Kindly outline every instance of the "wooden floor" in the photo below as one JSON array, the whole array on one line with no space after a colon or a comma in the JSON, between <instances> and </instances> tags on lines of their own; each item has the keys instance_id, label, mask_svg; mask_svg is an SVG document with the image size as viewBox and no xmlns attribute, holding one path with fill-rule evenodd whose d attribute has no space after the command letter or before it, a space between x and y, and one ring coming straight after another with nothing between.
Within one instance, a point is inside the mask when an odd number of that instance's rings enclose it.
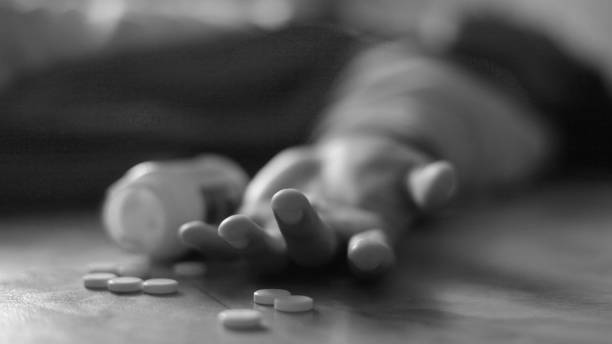
<instances>
[{"instance_id":1,"label":"wooden floor","mask_svg":"<svg viewBox=\"0 0 612 344\"><path fill-rule=\"evenodd\" d=\"M258 280L248 276L240 265L211 265L210 273L202 279L181 279L181 291L177 296L159 297L144 295L117 296L108 292L85 290L80 279L88 262L106 260L119 261L128 257L110 244L104 235L95 214L67 213L6 217L0 220L0 343L376 343L611 343L612 336L612 182L547 188L513 200L485 202L448 213L429 229L415 232L404 244L398 269L379 284L359 283L343 273L296 273L273 280ZM217 312L227 308L252 307L251 292L259 287L280 287L316 298L316 311L303 314L283 314L266 307L255 306L264 311L266 328L260 331L240 332L225 330L216 321ZM163 265L155 273L159 276L169 276Z\"/></svg>"}]
</instances>

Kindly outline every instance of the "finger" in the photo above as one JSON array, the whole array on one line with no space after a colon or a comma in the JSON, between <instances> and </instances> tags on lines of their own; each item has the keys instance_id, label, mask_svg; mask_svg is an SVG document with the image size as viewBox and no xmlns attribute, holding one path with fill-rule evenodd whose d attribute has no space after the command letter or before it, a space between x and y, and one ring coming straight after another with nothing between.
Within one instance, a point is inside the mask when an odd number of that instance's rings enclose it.
<instances>
[{"instance_id":1,"label":"finger","mask_svg":"<svg viewBox=\"0 0 612 344\"><path fill-rule=\"evenodd\" d=\"M347 252L347 258L350 266L357 275L365 276L378 275L388 271L395 263L395 256L394 251L388 237L384 231L380 229L372 229L353 235L349 241Z\"/></svg>"},{"instance_id":2,"label":"finger","mask_svg":"<svg viewBox=\"0 0 612 344\"><path fill-rule=\"evenodd\" d=\"M261 272L274 272L282 270L288 263L285 244L280 236L276 237L267 233L258 225L247 216L243 215L233 215L224 220L219 226L218 231L219 236L227 242L237 253L243 257L254 267Z\"/></svg>"},{"instance_id":3,"label":"finger","mask_svg":"<svg viewBox=\"0 0 612 344\"><path fill-rule=\"evenodd\" d=\"M417 206L424 211L430 211L447 204L454 195L456 191L457 178L454 167L449 163L445 161L438 161L416 168L407 174L407 187L410 195Z\"/></svg>"},{"instance_id":4,"label":"finger","mask_svg":"<svg viewBox=\"0 0 612 344\"><path fill-rule=\"evenodd\" d=\"M197 250L207 257L225 259L238 257L235 251L229 244L219 237L217 230L215 227L200 221L192 221L181 226L178 231L179 239L186 245Z\"/></svg>"},{"instance_id":5,"label":"finger","mask_svg":"<svg viewBox=\"0 0 612 344\"><path fill-rule=\"evenodd\" d=\"M321 219L304 194L297 190L293 189L285 189L278 192L272 197L271 204L272 209L280 230L286 242L288 255L298 264L304 266L319 266L328 263L334 258L338 247L336 234Z\"/></svg>"}]
</instances>

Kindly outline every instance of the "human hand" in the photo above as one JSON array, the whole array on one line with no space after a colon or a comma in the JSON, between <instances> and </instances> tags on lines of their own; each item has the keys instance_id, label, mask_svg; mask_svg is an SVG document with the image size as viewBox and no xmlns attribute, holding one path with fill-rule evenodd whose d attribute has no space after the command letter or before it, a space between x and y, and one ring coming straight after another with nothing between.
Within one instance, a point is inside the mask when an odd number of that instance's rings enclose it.
<instances>
[{"instance_id":1,"label":"human hand","mask_svg":"<svg viewBox=\"0 0 612 344\"><path fill-rule=\"evenodd\" d=\"M181 227L180 236L186 244L215 257L231 255L244 257L258 271L279 272L291 261L300 266L315 267L328 264L341 252L346 252L346 260L357 275L374 275L382 273L393 266L395 258L394 248L401 234L408 230L415 217L424 211L430 211L446 203L455 191L455 177L453 168L447 162L432 162L430 158L413 147L386 137L369 135L336 138L308 147L292 148L282 152L269 162L248 185L239 213L223 220L218 227L200 222L191 222Z\"/></svg>"}]
</instances>

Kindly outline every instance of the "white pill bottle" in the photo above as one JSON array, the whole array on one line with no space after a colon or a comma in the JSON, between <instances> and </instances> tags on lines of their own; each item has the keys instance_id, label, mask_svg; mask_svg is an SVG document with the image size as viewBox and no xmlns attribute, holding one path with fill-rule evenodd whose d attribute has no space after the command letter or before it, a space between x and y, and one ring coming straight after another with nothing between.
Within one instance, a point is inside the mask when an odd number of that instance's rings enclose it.
<instances>
[{"instance_id":1,"label":"white pill bottle","mask_svg":"<svg viewBox=\"0 0 612 344\"><path fill-rule=\"evenodd\" d=\"M178 228L188 221L201 220L211 223L215 223L232 214L239 204L248 181L248 176L237 164L225 158L214 155L204 155L193 159L141 163L133 167L107 190L102 210L102 219L109 236L122 248L128 251L146 255L153 259L164 260L176 258L182 255L188 250L178 239Z\"/></svg>"}]
</instances>

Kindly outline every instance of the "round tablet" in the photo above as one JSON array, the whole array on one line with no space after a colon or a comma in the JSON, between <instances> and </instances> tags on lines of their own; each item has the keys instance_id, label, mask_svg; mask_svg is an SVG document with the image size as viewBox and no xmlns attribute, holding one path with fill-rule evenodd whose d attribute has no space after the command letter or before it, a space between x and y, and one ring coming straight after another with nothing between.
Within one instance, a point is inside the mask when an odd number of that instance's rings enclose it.
<instances>
[{"instance_id":1,"label":"round tablet","mask_svg":"<svg viewBox=\"0 0 612 344\"><path fill-rule=\"evenodd\" d=\"M117 268L118 264L114 262L93 262L89 264L88 264L87 268L89 273L110 273L117 274Z\"/></svg>"},{"instance_id":2,"label":"round tablet","mask_svg":"<svg viewBox=\"0 0 612 344\"><path fill-rule=\"evenodd\" d=\"M143 292L149 294L154 294L159 295L176 293L178 290L178 283L176 280L164 278L157 278L155 279L150 279L143 282L142 287Z\"/></svg>"},{"instance_id":3,"label":"round tablet","mask_svg":"<svg viewBox=\"0 0 612 344\"><path fill-rule=\"evenodd\" d=\"M188 262L181 262L174 264L173 269L174 274L178 276L188 277L192 277L201 276L205 274L207 270L206 266L203 262L191 261L192 262L186 261Z\"/></svg>"},{"instance_id":4,"label":"round tablet","mask_svg":"<svg viewBox=\"0 0 612 344\"><path fill-rule=\"evenodd\" d=\"M106 289L108 280L118 277L114 273L100 272L97 273L92 273L84 275L82 279L85 287L91 289Z\"/></svg>"},{"instance_id":5,"label":"round tablet","mask_svg":"<svg viewBox=\"0 0 612 344\"><path fill-rule=\"evenodd\" d=\"M135 277L119 277L108 280L107 285L107 289L115 293L131 293L141 291L142 287L142 279Z\"/></svg>"},{"instance_id":6,"label":"round tablet","mask_svg":"<svg viewBox=\"0 0 612 344\"><path fill-rule=\"evenodd\" d=\"M218 314L218 319L221 324L228 328L237 329L252 329L257 328L262 326L262 313L259 311L251 309L232 309L223 311Z\"/></svg>"},{"instance_id":7,"label":"round tablet","mask_svg":"<svg viewBox=\"0 0 612 344\"><path fill-rule=\"evenodd\" d=\"M274 308L279 311L286 312L302 312L311 310L313 307L313 299L307 296L299 295L291 295L279 297L274 300Z\"/></svg>"},{"instance_id":8,"label":"round tablet","mask_svg":"<svg viewBox=\"0 0 612 344\"><path fill-rule=\"evenodd\" d=\"M145 261L134 261L120 264L117 268L117 274L120 276L132 277L147 278L150 274L151 267L149 263Z\"/></svg>"},{"instance_id":9,"label":"round tablet","mask_svg":"<svg viewBox=\"0 0 612 344\"><path fill-rule=\"evenodd\" d=\"M285 296L291 295L289 291L282 289L261 289L253 292L253 301L258 304L267 305L273 305L275 298Z\"/></svg>"}]
</instances>

